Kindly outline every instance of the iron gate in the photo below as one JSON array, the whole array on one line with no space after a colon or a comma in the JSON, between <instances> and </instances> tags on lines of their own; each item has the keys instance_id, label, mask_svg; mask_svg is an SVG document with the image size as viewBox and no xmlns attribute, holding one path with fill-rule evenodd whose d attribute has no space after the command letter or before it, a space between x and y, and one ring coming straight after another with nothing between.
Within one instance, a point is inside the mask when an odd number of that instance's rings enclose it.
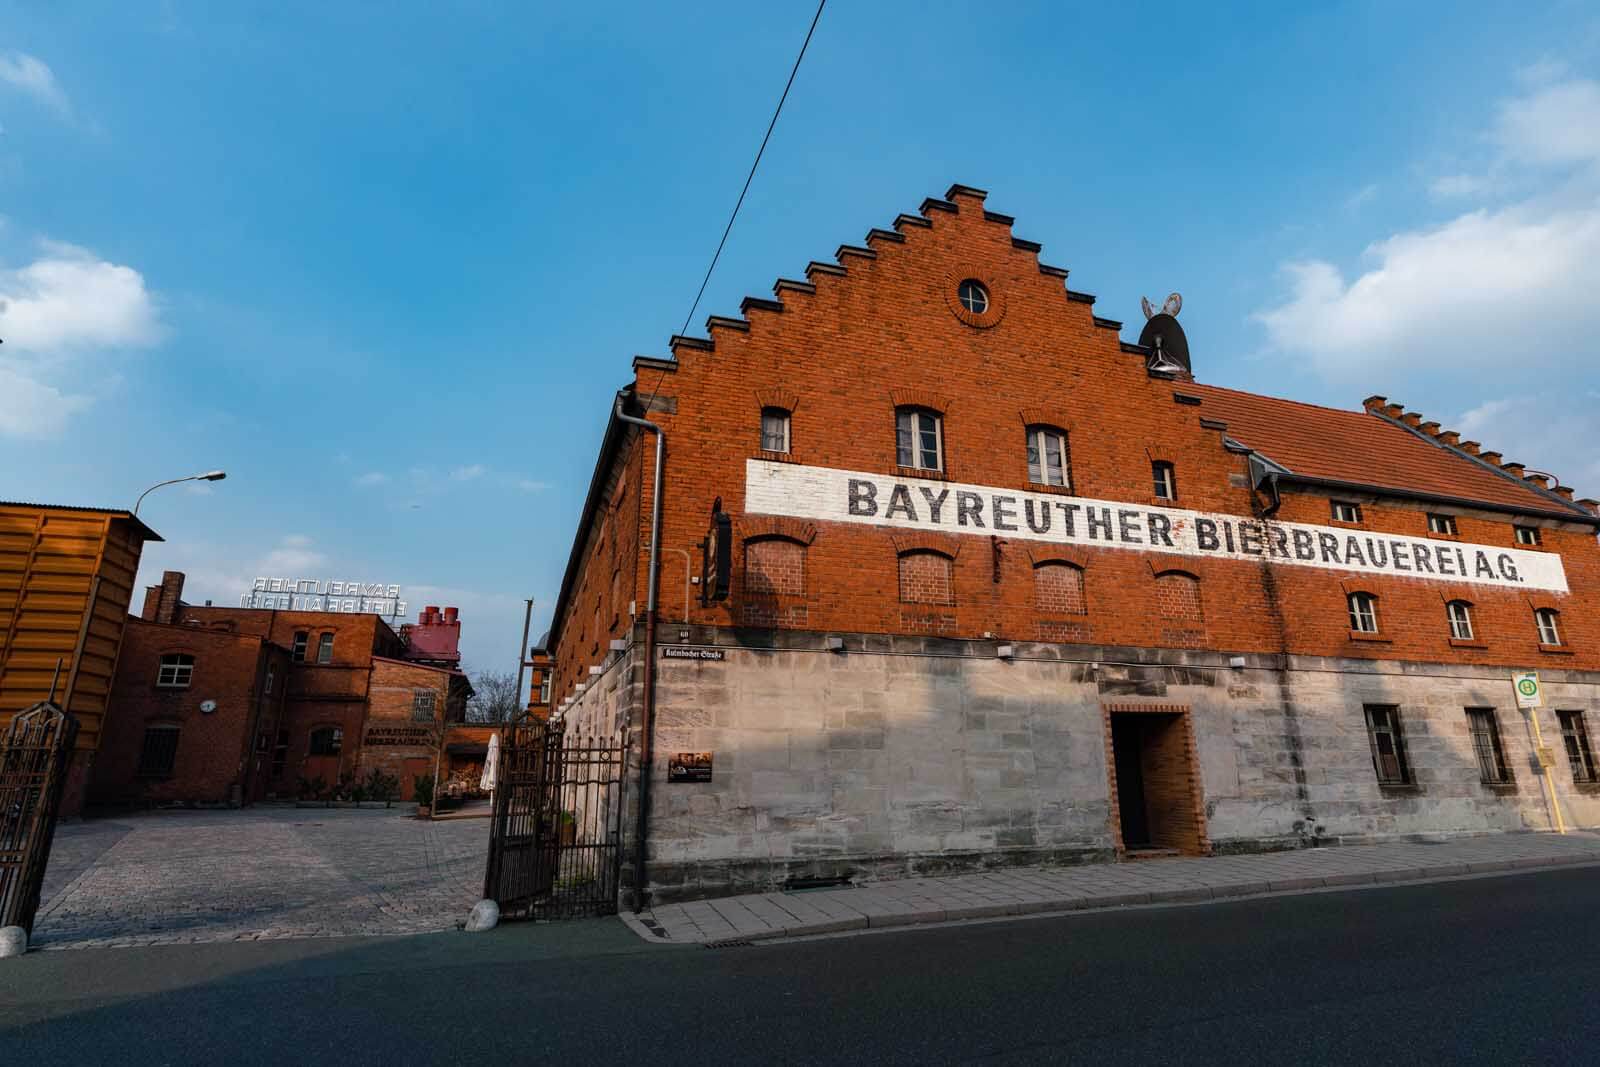
<instances>
[{"instance_id":1,"label":"iron gate","mask_svg":"<svg viewBox=\"0 0 1600 1067\"><path fill-rule=\"evenodd\" d=\"M502 728L494 794L494 806L483 896L498 902L502 919L552 919L616 912L621 855L621 829L625 751L624 738L568 734L563 725L525 718Z\"/></svg>"},{"instance_id":2,"label":"iron gate","mask_svg":"<svg viewBox=\"0 0 1600 1067\"><path fill-rule=\"evenodd\" d=\"M0 741L0 926L22 926L31 936L69 764L78 729L77 720L50 700L34 705L16 715Z\"/></svg>"}]
</instances>

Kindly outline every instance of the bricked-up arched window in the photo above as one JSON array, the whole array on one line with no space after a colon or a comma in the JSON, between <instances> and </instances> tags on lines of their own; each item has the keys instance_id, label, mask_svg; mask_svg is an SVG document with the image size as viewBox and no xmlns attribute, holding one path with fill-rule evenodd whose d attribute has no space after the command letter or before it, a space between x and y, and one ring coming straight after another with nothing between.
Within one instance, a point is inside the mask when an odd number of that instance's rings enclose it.
<instances>
[{"instance_id":1,"label":"bricked-up arched window","mask_svg":"<svg viewBox=\"0 0 1600 1067\"><path fill-rule=\"evenodd\" d=\"M1169 571L1156 576L1155 589L1157 612L1161 621L1161 639L1165 644L1186 647L1195 647L1203 644L1205 637L1203 608L1198 577L1179 571Z\"/></svg>"},{"instance_id":2,"label":"bricked-up arched window","mask_svg":"<svg viewBox=\"0 0 1600 1067\"><path fill-rule=\"evenodd\" d=\"M1368 592L1355 592L1349 594L1347 600L1351 632L1376 634L1379 628L1377 598Z\"/></svg>"},{"instance_id":3,"label":"bricked-up arched window","mask_svg":"<svg viewBox=\"0 0 1600 1067\"><path fill-rule=\"evenodd\" d=\"M1463 600L1452 600L1447 603L1447 615L1451 637L1460 640L1470 640L1474 637L1470 603Z\"/></svg>"},{"instance_id":4,"label":"bricked-up arched window","mask_svg":"<svg viewBox=\"0 0 1600 1067\"><path fill-rule=\"evenodd\" d=\"M938 412L926 408L912 407L896 408L896 434L897 464L902 467L939 471L944 469L944 455L942 417Z\"/></svg>"},{"instance_id":5,"label":"bricked-up arched window","mask_svg":"<svg viewBox=\"0 0 1600 1067\"><path fill-rule=\"evenodd\" d=\"M949 557L931 550L912 550L899 555L899 600L904 603L947 605L954 604L953 575L953 560Z\"/></svg>"},{"instance_id":6,"label":"bricked-up arched window","mask_svg":"<svg viewBox=\"0 0 1600 1067\"><path fill-rule=\"evenodd\" d=\"M1057 615L1086 615L1083 573L1081 569L1069 563L1052 561L1038 564L1034 569L1035 587L1035 607L1040 614Z\"/></svg>"},{"instance_id":7,"label":"bricked-up arched window","mask_svg":"<svg viewBox=\"0 0 1600 1067\"><path fill-rule=\"evenodd\" d=\"M805 622L806 608L804 601L806 586L805 572L806 546L800 542L779 537L768 537L745 542L742 609L745 623L752 626L800 625Z\"/></svg>"}]
</instances>

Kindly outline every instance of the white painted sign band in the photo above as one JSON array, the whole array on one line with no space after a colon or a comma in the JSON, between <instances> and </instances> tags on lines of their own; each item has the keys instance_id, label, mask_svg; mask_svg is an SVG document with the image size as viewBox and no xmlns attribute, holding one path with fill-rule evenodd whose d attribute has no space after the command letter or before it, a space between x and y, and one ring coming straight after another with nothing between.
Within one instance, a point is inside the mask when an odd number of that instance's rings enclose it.
<instances>
[{"instance_id":1,"label":"white painted sign band","mask_svg":"<svg viewBox=\"0 0 1600 1067\"><path fill-rule=\"evenodd\" d=\"M1555 553L1390 534L1351 528L1294 523L921 479L747 459L745 508L747 512L962 535L1000 535L1009 539L1247 561L1265 559L1279 564L1416 579L1568 592L1562 560Z\"/></svg>"}]
</instances>

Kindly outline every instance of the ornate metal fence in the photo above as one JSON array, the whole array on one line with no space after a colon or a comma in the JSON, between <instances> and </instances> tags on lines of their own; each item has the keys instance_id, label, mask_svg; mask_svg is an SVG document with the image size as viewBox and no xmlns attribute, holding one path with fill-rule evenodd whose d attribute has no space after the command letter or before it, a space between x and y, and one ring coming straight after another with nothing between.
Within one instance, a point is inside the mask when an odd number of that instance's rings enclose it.
<instances>
[{"instance_id":1,"label":"ornate metal fence","mask_svg":"<svg viewBox=\"0 0 1600 1067\"><path fill-rule=\"evenodd\" d=\"M526 717L502 728L484 896L498 902L502 918L554 919L616 912L621 854L621 827L625 750L622 737L567 735L563 726Z\"/></svg>"},{"instance_id":2,"label":"ornate metal fence","mask_svg":"<svg viewBox=\"0 0 1600 1067\"><path fill-rule=\"evenodd\" d=\"M68 768L78 728L76 719L51 701L38 703L18 714L0 739L0 926L22 926L31 935Z\"/></svg>"}]
</instances>

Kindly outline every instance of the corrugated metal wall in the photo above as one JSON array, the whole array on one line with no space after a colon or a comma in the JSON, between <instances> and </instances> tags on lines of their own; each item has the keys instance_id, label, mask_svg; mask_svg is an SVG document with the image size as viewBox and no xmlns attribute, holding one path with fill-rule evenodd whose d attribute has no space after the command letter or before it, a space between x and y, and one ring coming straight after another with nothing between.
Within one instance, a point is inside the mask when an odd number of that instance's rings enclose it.
<instances>
[{"instance_id":1,"label":"corrugated metal wall","mask_svg":"<svg viewBox=\"0 0 1600 1067\"><path fill-rule=\"evenodd\" d=\"M56 698L80 719L79 750L97 749L111 684L144 538L144 528L126 517L86 510L33 508L25 505L0 505L0 727L9 722L13 714L48 696L58 660L62 663Z\"/></svg>"}]
</instances>

